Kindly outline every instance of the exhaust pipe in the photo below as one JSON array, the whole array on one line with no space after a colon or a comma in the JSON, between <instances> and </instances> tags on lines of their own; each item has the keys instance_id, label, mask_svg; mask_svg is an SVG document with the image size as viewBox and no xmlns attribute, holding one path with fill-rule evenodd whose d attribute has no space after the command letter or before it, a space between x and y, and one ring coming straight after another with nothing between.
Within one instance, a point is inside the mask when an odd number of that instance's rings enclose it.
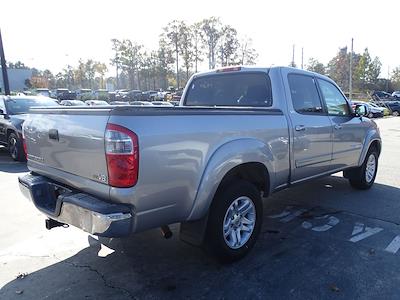
<instances>
[{"instance_id":1,"label":"exhaust pipe","mask_svg":"<svg viewBox=\"0 0 400 300\"><path fill-rule=\"evenodd\" d=\"M68 226L67 224L59 222L53 219L48 218L48 219L45 220L45 226L47 230L49 230L55 227L64 227L65 225Z\"/></svg>"},{"instance_id":2,"label":"exhaust pipe","mask_svg":"<svg viewBox=\"0 0 400 300\"><path fill-rule=\"evenodd\" d=\"M171 238L173 234L172 233L168 225L163 225L165 226L161 226L161 232L164 238L167 239Z\"/></svg>"}]
</instances>

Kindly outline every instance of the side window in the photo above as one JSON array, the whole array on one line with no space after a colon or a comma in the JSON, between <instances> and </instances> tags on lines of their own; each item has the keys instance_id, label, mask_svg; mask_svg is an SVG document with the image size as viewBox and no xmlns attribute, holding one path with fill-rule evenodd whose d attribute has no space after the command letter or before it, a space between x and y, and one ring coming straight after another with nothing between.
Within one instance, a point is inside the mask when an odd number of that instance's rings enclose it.
<instances>
[{"instance_id":1,"label":"side window","mask_svg":"<svg viewBox=\"0 0 400 300\"><path fill-rule=\"evenodd\" d=\"M294 109L299 113L314 114L319 114L323 113L323 108L314 79L313 77L304 75L296 74L289 74L288 78L292 101Z\"/></svg>"},{"instance_id":2,"label":"side window","mask_svg":"<svg viewBox=\"0 0 400 300\"><path fill-rule=\"evenodd\" d=\"M327 81L318 79L318 81L321 91L323 97L326 103L328 112L329 115L346 116L350 115L350 109L348 104L346 100L336 86L331 83Z\"/></svg>"}]
</instances>

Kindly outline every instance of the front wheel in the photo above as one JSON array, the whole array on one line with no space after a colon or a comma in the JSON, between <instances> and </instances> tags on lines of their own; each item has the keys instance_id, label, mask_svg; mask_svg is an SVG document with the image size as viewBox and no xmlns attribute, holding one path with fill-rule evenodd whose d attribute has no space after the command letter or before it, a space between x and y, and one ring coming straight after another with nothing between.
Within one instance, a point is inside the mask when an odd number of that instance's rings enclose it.
<instances>
[{"instance_id":1,"label":"front wheel","mask_svg":"<svg viewBox=\"0 0 400 300\"><path fill-rule=\"evenodd\" d=\"M349 180L351 186L357 189L365 190L371 188L375 180L378 168L378 151L374 148L370 148L363 163L360 167L353 169L345 171L345 175Z\"/></svg>"},{"instance_id":2,"label":"front wheel","mask_svg":"<svg viewBox=\"0 0 400 300\"><path fill-rule=\"evenodd\" d=\"M373 118L374 117L373 113L369 113L368 116L368 118Z\"/></svg>"},{"instance_id":3,"label":"front wheel","mask_svg":"<svg viewBox=\"0 0 400 300\"><path fill-rule=\"evenodd\" d=\"M262 204L260 192L254 184L241 180L236 180L231 182L220 190L216 195L210 208L205 240L206 249L215 256L222 262L226 263L238 260L245 256L253 247L256 241L260 231L262 223Z\"/></svg>"},{"instance_id":4,"label":"front wheel","mask_svg":"<svg viewBox=\"0 0 400 300\"><path fill-rule=\"evenodd\" d=\"M392 114L394 116L399 116L400 112L399 114L399 111L393 111Z\"/></svg>"}]
</instances>

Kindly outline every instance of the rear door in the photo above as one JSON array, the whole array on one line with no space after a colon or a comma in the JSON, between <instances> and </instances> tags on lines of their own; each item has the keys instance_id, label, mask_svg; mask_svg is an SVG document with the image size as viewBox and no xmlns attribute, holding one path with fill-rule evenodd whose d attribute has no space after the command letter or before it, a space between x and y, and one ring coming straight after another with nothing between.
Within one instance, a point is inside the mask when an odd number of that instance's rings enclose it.
<instances>
[{"instance_id":1,"label":"rear door","mask_svg":"<svg viewBox=\"0 0 400 300\"><path fill-rule=\"evenodd\" d=\"M317 79L327 112L332 123L333 138L332 161L331 169L337 169L356 164L361 154L364 139L366 135L367 127L363 125L362 118L354 116L348 102L337 86L327 80L321 79Z\"/></svg>"},{"instance_id":2,"label":"rear door","mask_svg":"<svg viewBox=\"0 0 400 300\"><path fill-rule=\"evenodd\" d=\"M332 149L332 124L330 119L327 114L319 94L315 78L312 76L302 74L290 73L287 77L291 101L288 101L289 114L292 127L293 142L292 149L293 172L292 177L292 182L300 181L307 178L329 171L331 161Z\"/></svg>"}]
</instances>

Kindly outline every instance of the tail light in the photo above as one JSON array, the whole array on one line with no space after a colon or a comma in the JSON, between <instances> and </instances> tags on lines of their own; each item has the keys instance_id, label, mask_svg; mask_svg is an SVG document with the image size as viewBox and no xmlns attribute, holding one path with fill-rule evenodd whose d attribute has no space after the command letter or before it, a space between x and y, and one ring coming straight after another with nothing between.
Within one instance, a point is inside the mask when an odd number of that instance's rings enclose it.
<instances>
[{"instance_id":1,"label":"tail light","mask_svg":"<svg viewBox=\"0 0 400 300\"><path fill-rule=\"evenodd\" d=\"M114 187L121 187L125 188L134 186L137 182L138 178L139 156L138 138L135 133L124 127L113 124L108 124L106 129L105 138L105 148L108 172L108 184Z\"/></svg>"}]
</instances>

